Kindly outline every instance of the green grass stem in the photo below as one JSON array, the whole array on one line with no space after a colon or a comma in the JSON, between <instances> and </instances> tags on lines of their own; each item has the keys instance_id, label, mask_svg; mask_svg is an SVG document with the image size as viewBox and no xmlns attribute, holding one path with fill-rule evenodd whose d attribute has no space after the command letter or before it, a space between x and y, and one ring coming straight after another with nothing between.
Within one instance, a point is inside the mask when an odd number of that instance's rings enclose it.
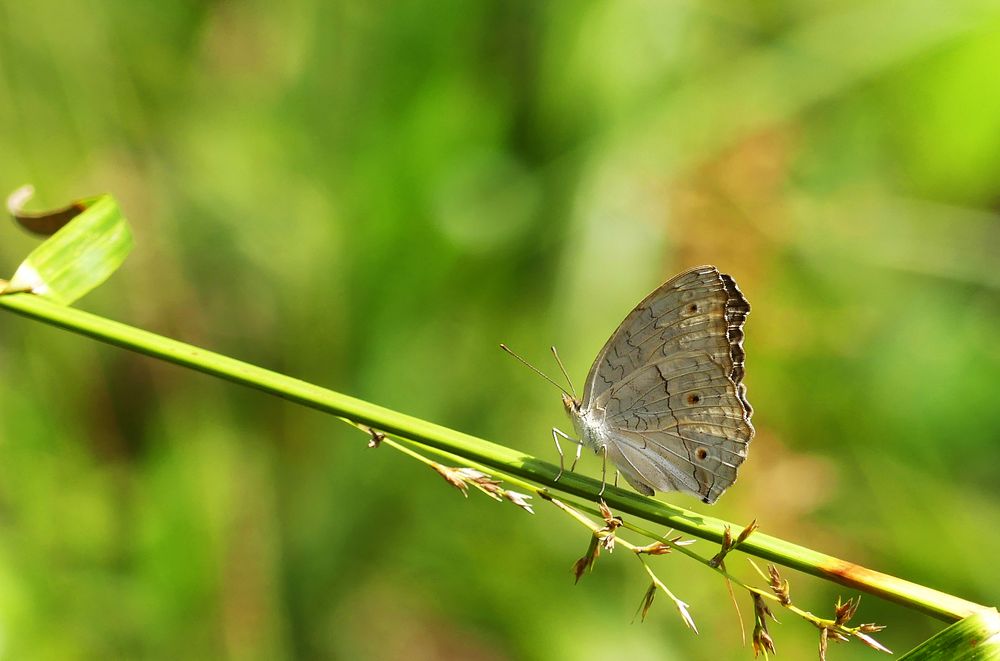
<instances>
[{"instance_id":1,"label":"green grass stem","mask_svg":"<svg viewBox=\"0 0 1000 661\"><path fill-rule=\"evenodd\" d=\"M0 296L0 306L22 315L111 344L206 373L237 383L480 463L559 491L596 502L601 486L600 481L568 472L557 482L558 467L516 450L278 373L73 308L63 306L31 294L19 293ZM957 621L975 613L994 614L996 610L920 585L865 568L757 531L738 547L742 552L902 604L946 621ZM720 543L726 525L737 531L743 527L608 485L602 497L616 512L625 513L705 539Z\"/></svg>"}]
</instances>

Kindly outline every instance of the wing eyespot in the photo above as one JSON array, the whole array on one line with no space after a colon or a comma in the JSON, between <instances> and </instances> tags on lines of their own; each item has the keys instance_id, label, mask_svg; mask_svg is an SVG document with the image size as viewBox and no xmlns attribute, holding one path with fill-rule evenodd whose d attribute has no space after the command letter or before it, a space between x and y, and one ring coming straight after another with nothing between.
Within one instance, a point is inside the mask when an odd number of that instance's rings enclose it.
<instances>
[{"instance_id":1,"label":"wing eyespot","mask_svg":"<svg viewBox=\"0 0 1000 661\"><path fill-rule=\"evenodd\" d=\"M708 450L703 447L698 447L695 452L695 457L699 460L704 461L708 456Z\"/></svg>"},{"instance_id":2,"label":"wing eyespot","mask_svg":"<svg viewBox=\"0 0 1000 661\"><path fill-rule=\"evenodd\" d=\"M688 405L696 405L701 402L701 395L698 393L691 393L686 396L686 401Z\"/></svg>"}]
</instances>

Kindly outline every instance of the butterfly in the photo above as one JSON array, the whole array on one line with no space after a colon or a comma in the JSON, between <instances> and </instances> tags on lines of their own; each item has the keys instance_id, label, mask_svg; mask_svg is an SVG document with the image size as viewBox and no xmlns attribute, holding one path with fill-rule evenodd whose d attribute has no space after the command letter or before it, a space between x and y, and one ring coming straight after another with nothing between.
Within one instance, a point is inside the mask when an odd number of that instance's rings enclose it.
<instances>
[{"instance_id":1,"label":"butterfly","mask_svg":"<svg viewBox=\"0 0 1000 661\"><path fill-rule=\"evenodd\" d=\"M691 493L711 505L734 483L754 433L744 379L743 327L751 307L731 276L722 273L714 266L699 266L674 276L642 300L626 317L599 352L589 372L581 399L563 390L562 402L573 424L577 439L553 427L552 433L563 465L560 437L578 444L574 467L584 445L605 456L605 467L609 460L630 485L645 496L660 490Z\"/></svg>"}]
</instances>

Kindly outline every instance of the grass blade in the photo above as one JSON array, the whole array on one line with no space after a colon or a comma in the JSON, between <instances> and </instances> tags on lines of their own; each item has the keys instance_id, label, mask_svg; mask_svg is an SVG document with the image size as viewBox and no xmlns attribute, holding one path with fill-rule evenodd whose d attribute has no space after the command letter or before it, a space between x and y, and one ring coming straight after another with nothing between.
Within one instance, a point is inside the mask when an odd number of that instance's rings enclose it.
<instances>
[{"instance_id":1,"label":"grass blade","mask_svg":"<svg viewBox=\"0 0 1000 661\"><path fill-rule=\"evenodd\" d=\"M31 187L22 187L8 198L9 211L22 226L37 234L51 235L22 262L4 291L28 291L63 305L70 305L105 281L123 262L133 246L131 230L112 195L102 195L77 201L61 209L37 213L26 212L21 208L33 192Z\"/></svg>"}]
</instances>

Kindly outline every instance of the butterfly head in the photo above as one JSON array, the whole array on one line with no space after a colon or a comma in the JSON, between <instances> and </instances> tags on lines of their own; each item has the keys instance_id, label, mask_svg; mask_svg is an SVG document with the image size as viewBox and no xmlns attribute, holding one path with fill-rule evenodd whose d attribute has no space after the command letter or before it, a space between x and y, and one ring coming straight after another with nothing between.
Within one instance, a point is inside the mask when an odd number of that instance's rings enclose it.
<instances>
[{"instance_id":1,"label":"butterfly head","mask_svg":"<svg viewBox=\"0 0 1000 661\"><path fill-rule=\"evenodd\" d=\"M577 399L565 393L562 396L562 402L567 413L572 418L579 417L581 414L582 403Z\"/></svg>"}]
</instances>

